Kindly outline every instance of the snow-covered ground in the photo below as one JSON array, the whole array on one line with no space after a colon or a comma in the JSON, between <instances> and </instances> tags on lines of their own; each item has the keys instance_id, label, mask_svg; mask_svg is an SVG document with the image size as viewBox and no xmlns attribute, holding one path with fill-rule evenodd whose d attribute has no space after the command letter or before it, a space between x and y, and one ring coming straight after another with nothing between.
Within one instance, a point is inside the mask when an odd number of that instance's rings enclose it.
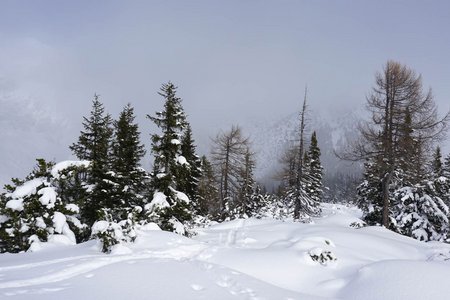
<instances>
[{"instance_id":1,"label":"snow-covered ground","mask_svg":"<svg viewBox=\"0 0 450 300\"><path fill-rule=\"evenodd\" d=\"M45 244L39 252L0 255L0 298L5 299L197 299L362 299L449 299L450 285L446 283L450 275L450 245L438 243L423 243L394 233L379 227L354 228L349 225L357 221L360 213L357 209L338 205L325 205L322 217L309 224L305 224L267 219L236 220L197 230L198 234L192 239L154 229L150 226L142 229L136 243L115 248L112 254L101 254L95 241L74 245ZM323 258L322 263L312 258Z\"/></svg>"}]
</instances>

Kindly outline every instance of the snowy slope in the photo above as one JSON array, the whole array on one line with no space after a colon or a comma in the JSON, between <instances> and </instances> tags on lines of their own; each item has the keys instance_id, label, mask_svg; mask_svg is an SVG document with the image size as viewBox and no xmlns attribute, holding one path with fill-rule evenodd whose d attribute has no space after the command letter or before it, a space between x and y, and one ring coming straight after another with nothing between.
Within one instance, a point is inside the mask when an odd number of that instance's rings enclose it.
<instances>
[{"instance_id":1,"label":"snowy slope","mask_svg":"<svg viewBox=\"0 0 450 300\"><path fill-rule=\"evenodd\" d=\"M73 246L50 244L40 251L32 253L0 255L0 298L11 299L146 299L370 299L447 299L450 292L450 286L441 282L450 275L450 245L436 243L423 243L394 233L379 227L353 228L348 225L357 221L360 213L357 209L336 205L324 207L324 216L309 224L303 224L267 219L236 220L197 230L199 235L190 239L166 232L142 229L136 244L116 247L113 254L101 254L95 241ZM329 250L336 260L327 261L322 264L312 259L311 255L324 253Z\"/></svg>"}]
</instances>

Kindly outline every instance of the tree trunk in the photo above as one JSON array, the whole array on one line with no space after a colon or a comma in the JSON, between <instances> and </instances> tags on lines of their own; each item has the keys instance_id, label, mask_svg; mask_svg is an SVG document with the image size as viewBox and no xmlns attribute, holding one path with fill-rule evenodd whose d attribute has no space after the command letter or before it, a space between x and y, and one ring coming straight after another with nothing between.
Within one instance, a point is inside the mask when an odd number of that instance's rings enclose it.
<instances>
[{"instance_id":1,"label":"tree trunk","mask_svg":"<svg viewBox=\"0 0 450 300\"><path fill-rule=\"evenodd\" d=\"M300 216L300 212L301 206L300 199L301 195L303 170L303 163L304 141L305 117L306 106L307 92L307 88L305 88L305 92L303 104L301 113L300 118L300 142L298 152L299 157L298 160L297 172L296 181L296 190L294 210L294 220L298 220Z\"/></svg>"}]
</instances>

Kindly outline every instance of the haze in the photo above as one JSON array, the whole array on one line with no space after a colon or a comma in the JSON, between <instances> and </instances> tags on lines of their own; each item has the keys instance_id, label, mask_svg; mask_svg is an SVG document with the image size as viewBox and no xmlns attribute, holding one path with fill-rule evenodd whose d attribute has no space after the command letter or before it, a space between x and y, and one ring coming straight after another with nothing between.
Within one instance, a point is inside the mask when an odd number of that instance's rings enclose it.
<instances>
[{"instance_id":1,"label":"haze","mask_svg":"<svg viewBox=\"0 0 450 300\"><path fill-rule=\"evenodd\" d=\"M0 6L0 166L0 184L13 176L23 177L28 173L37 157L59 160L70 158L69 144L76 140L83 116L89 114L93 93L98 93L110 113L115 117L126 103L131 102L135 108L142 133L142 139L148 146L150 133L153 129L145 116L161 109L163 102L157 93L161 84L170 80L176 83L201 153L208 153L210 137L234 124L241 124L245 128L252 124L281 119L300 109L304 86L308 84L311 111L327 118L343 112L363 108L365 97L373 85L374 75L388 59L398 60L422 74L425 87L432 87L441 114L450 108L450 35L450 3L444 1L169 1L1 1Z\"/></svg>"}]
</instances>

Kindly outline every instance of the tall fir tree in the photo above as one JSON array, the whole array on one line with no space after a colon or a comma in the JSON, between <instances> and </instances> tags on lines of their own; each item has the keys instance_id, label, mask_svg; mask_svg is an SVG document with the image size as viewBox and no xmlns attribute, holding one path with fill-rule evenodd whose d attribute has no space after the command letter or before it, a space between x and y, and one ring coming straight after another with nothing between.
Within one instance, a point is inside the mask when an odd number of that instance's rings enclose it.
<instances>
[{"instance_id":1,"label":"tall fir tree","mask_svg":"<svg viewBox=\"0 0 450 300\"><path fill-rule=\"evenodd\" d=\"M192 219L191 203L187 196L181 191L177 190L180 188L180 176L188 163L185 158L181 155L181 139L187 125L185 114L181 104L181 99L176 96L176 87L173 83L169 82L162 85L159 94L165 99L164 110L156 113L156 116L146 115L155 125L161 129L162 134L152 134L152 151L154 158L153 172L151 178L151 186L154 192L154 197L150 205L157 216L155 216L163 229L175 231L181 234L187 234L184 225ZM162 205L160 199L164 199Z\"/></svg>"},{"instance_id":2,"label":"tall fir tree","mask_svg":"<svg viewBox=\"0 0 450 300\"><path fill-rule=\"evenodd\" d=\"M254 169L256 164L254 157L254 153L250 151L250 149L248 146L244 155L244 163L241 169L241 173L239 194L237 203L236 207L236 211L239 217L248 217L252 216L256 208L255 205L254 200L256 200L255 189Z\"/></svg>"},{"instance_id":3,"label":"tall fir tree","mask_svg":"<svg viewBox=\"0 0 450 300\"><path fill-rule=\"evenodd\" d=\"M438 177L443 176L444 170L442 161L442 157L441 150L439 146L437 146L434 153L433 152L432 163L432 167L433 177Z\"/></svg>"},{"instance_id":4,"label":"tall fir tree","mask_svg":"<svg viewBox=\"0 0 450 300\"><path fill-rule=\"evenodd\" d=\"M183 191L189 198L193 203L194 207L198 207L198 186L200 178L202 174L201 161L199 157L196 153L196 148L195 143L193 139L191 126L187 124L183 135L181 139L181 156L185 159L187 163L183 164L183 168L179 169L181 173L177 174L178 182L178 190Z\"/></svg>"},{"instance_id":5,"label":"tall fir tree","mask_svg":"<svg viewBox=\"0 0 450 300\"><path fill-rule=\"evenodd\" d=\"M309 158L309 183L310 181L309 193L316 203L322 202L323 190L322 178L323 176L323 168L321 164L320 158L321 154L320 147L319 149L317 138L315 130L311 136L311 140L308 152Z\"/></svg>"},{"instance_id":6,"label":"tall fir tree","mask_svg":"<svg viewBox=\"0 0 450 300\"><path fill-rule=\"evenodd\" d=\"M146 177L146 173L141 167L140 163L145 153L144 145L140 141L140 134L138 126L135 122L134 108L128 103L120 114L119 119L114 122L114 137L112 145L111 166L111 171L112 181L115 183L114 188L114 194L111 199L113 207L116 212L114 215L119 219L126 219L126 212L136 206L143 206Z\"/></svg>"},{"instance_id":7,"label":"tall fir tree","mask_svg":"<svg viewBox=\"0 0 450 300\"><path fill-rule=\"evenodd\" d=\"M111 141L113 132L112 127L112 120L110 115L106 113L103 105L99 100L99 96L95 94L91 112L89 118L83 116L83 124L84 130L81 132L77 142L71 145L70 148L77 157L81 160L87 160L91 162L89 175L87 181L90 186L90 191L82 208L82 214L86 223L91 225L98 219L101 208L108 207L113 207L110 201L110 192L113 188L110 174L108 174L109 168Z\"/></svg>"}]
</instances>

